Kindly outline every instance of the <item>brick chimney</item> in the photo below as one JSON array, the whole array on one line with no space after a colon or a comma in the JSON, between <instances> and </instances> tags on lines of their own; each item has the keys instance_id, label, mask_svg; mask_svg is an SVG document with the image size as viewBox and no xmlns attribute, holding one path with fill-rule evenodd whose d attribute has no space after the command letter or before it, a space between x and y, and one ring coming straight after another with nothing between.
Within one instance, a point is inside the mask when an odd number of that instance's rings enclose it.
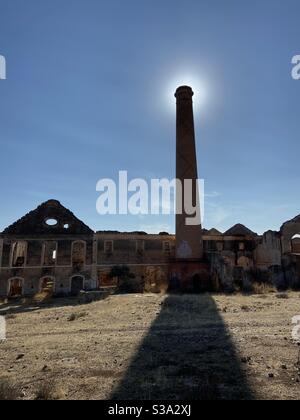
<instances>
[{"instance_id":1,"label":"brick chimney","mask_svg":"<svg viewBox=\"0 0 300 420\"><path fill-rule=\"evenodd\" d=\"M199 193L196 180L198 180L194 121L193 108L193 92L190 86L181 86L176 91L175 96L177 100L176 143L176 178L181 181L183 193L180 199L182 205L183 213L176 215L176 257L180 259L189 260L201 259L203 256L203 251L202 230L200 222L196 225L187 225L185 221L192 216L185 213L184 204L184 194L186 190L184 187L184 180L192 179L193 187L192 197L188 198L192 201L194 207L197 202L196 198L199 197ZM198 199L198 211L200 215L200 203Z\"/></svg>"}]
</instances>

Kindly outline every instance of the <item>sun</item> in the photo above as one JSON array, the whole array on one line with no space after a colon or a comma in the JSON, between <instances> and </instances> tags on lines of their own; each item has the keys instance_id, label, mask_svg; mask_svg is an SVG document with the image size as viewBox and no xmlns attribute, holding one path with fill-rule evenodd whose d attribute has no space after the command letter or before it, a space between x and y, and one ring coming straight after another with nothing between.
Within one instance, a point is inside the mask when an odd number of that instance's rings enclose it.
<instances>
[{"instance_id":1,"label":"sun","mask_svg":"<svg viewBox=\"0 0 300 420\"><path fill-rule=\"evenodd\" d=\"M203 107L207 100L207 87L206 83L196 76L188 74L184 74L173 78L172 79L169 84L168 91L168 100L172 99L173 103L175 103L174 95L176 90L179 86L189 86L193 89L194 95L193 99L195 108Z\"/></svg>"}]
</instances>

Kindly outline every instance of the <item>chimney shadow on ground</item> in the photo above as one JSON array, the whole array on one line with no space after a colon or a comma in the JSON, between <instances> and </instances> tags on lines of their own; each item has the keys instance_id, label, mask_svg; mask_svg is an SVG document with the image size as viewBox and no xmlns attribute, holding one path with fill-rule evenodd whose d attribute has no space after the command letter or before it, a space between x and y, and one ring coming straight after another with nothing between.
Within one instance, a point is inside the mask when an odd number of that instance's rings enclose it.
<instances>
[{"instance_id":1,"label":"chimney shadow on ground","mask_svg":"<svg viewBox=\"0 0 300 420\"><path fill-rule=\"evenodd\" d=\"M115 400L215 400L247 400L253 398L245 373L242 369L240 358L237 353L228 330L220 314L213 298L209 295L168 295L165 300L160 313L152 325L123 379L114 391L111 398Z\"/></svg>"}]
</instances>

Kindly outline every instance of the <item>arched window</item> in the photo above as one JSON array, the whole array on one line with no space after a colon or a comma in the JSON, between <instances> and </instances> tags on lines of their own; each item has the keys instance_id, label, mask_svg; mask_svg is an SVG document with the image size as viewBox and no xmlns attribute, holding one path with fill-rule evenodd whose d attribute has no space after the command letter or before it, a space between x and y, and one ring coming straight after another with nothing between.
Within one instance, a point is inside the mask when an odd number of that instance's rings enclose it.
<instances>
[{"instance_id":1,"label":"arched window","mask_svg":"<svg viewBox=\"0 0 300 420\"><path fill-rule=\"evenodd\" d=\"M85 264L86 248L86 243L83 241L77 241L72 243L72 265L75 266L81 266Z\"/></svg>"},{"instance_id":2,"label":"arched window","mask_svg":"<svg viewBox=\"0 0 300 420\"><path fill-rule=\"evenodd\" d=\"M53 266L56 264L57 254L57 242L53 241L48 241L43 244L43 266Z\"/></svg>"},{"instance_id":3,"label":"arched window","mask_svg":"<svg viewBox=\"0 0 300 420\"><path fill-rule=\"evenodd\" d=\"M14 267L24 267L26 263L27 249L27 243L23 241L19 241L14 243L12 249L12 253L11 266Z\"/></svg>"},{"instance_id":4,"label":"arched window","mask_svg":"<svg viewBox=\"0 0 300 420\"><path fill-rule=\"evenodd\" d=\"M300 254L300 234L297 234L293 236L291 240L291 245L292 253L296 254Z\"/></svg>"}]
</instances>

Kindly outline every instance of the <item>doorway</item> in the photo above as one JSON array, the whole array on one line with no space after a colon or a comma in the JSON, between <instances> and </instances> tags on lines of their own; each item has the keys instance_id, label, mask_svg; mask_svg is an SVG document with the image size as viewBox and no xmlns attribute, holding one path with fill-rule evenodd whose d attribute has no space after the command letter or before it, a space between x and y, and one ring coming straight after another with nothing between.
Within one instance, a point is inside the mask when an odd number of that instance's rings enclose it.
<instances>
[{"instance_id":1,"label":"doorway","mask_svg":"<svg viewBox=\"0 0 300 420\"><path fill-rule=\"evenodd\" d=\"M81 276L73 276L71 280L71 295L74 296L78 296L81 290L82 291L84 288L84 278Z\"/></svg>"},{"instance_id":2,"label":"doorway","mask_svg":"<svg viewBox=\"0 0 300 420\"><path fill-rule=\"evenodd\" d=\"M23 294L23 279L19 278L14 278L10 280L9 285L9 297L21 297Z\"/></svg>"}]
</instances>

